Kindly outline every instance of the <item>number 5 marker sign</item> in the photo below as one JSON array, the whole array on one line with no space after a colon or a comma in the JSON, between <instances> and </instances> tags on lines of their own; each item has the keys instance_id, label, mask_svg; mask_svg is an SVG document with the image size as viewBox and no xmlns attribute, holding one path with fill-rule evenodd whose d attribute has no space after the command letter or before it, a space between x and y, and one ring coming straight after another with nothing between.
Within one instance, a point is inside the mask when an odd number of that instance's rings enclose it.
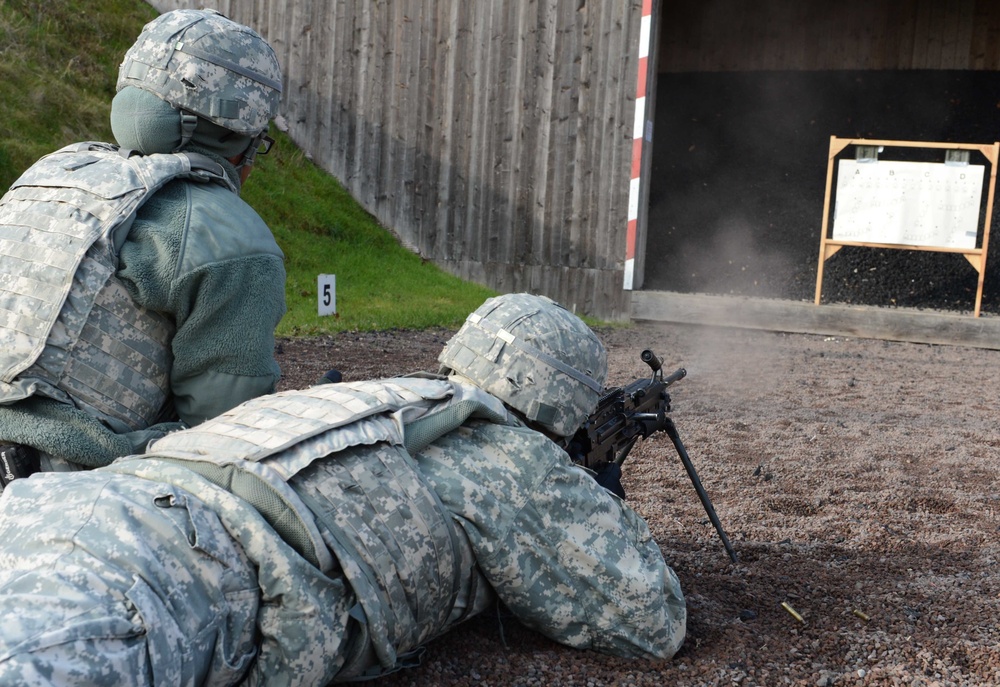
<instances>
[{"instance_id":1,"label":"number 5 marker sign","mask_svg":"<svg viewBox=\"0 0 1000 687\"><path fill-rule=\"evenodd\" d=\"M321 316L331 315L336 313L336 294L335 275L330 275L320 274L318 277L318 315Z\"/></svg>"}]
</instances>

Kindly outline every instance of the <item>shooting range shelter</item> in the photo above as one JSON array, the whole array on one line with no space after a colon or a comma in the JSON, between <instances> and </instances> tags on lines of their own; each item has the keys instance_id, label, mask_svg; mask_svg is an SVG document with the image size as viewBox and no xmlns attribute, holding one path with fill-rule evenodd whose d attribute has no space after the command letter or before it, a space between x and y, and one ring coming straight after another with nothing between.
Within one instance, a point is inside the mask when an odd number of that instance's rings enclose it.
<instances>
[{"instance_id":1,"label":"shooting range shelter","mask_svg":"<svg viewBox=\"0 0 1000 687\"><path fill-rule=\"evenodd\" d=\"M996 131L953 138L946 129L979 105L965 94L994 97L1000 60L1000 4L989 0L849 0L837 3L805 3L792 0L547 0L481 4L450 0L293 0L150 1L158 10L207 5L258 29L275 47L285 71L284 117L291 137L408 247L451 273L505 292L524 290L549 295L579 313L610 320L644 319L905 338L960 339L959 331L936 322L881 333L870 324L898 313L883 307L861 330L851 323L851 310L830 304L807 314L815 274L829 136L902 140L994 141ZM911 94L912 102L884 102L888 91ZM779 287L778 276L804 290L804 298ZM788 255L788 247L807 246L800 254ZM992 305L987 274L986 313Z\"/></svg>"}]
</instances>

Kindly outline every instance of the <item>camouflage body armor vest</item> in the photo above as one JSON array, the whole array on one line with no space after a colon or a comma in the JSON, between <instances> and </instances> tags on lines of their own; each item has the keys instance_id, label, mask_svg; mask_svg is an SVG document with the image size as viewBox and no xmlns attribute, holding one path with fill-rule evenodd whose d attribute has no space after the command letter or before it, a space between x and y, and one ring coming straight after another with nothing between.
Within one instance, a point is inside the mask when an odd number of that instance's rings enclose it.
<instances>
[{"instance_id":1,"label":"camouflage body armor vest","mask_svg":"<svg viewBox=\"0 0 1000 687\"><path fill-rule=\"evenodd\" d=\"M410 456L472 416L504 424L512 421L501 401L474 387L455 384L442 378L413 377L379 381L330 384L256 398L193 428L168 435L150 445L142 462L175 461L251 503L290 546L327 574L343 574L359 600L353 615L363 624L366 641L357 643L338 677L359 676L372 677L408 661L407 653L442 631L451 616L461 580L476 568L474 555L447 511ZM481 594L492 594L484 584Z\"/></svg>"},{"instance_id":2,"label":"camouflage body armor vest","mask_svg":"<svg viewBox=\"0 0 1000 687\"><path fill-rule=\"evenodd\" d=\"M170 318L136 306L124 286L116 279L117 253L143 201L169 181L180 178L221 184L237 192L219 165L203 155L178 153L141 156L105 143L88 142L71 145L44 157L27 170L0 200L0 403L10 403L38 393L83 409L120 431L142 429L154 422L169 396L170 344L175 328Z\"/></svg>"}]
</instances>

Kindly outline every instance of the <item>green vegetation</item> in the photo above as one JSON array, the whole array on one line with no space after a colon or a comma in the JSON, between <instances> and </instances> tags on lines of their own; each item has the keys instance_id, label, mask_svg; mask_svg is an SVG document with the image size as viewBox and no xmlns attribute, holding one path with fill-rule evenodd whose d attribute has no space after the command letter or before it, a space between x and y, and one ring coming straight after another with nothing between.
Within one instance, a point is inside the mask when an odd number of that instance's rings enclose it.
<instances>
[{"instance_id":1,"label":"green vegetation","mask_svg":"<svg viewBox=\"0 0 1000 687\"><path fill-rule=\"evenodd\" d=\"M242 194L270 226L286 256L288 313L279 326L278 335L304 336L327 332L459 325L493 291L452 277L401 246L396 238L358 205L336 180L309 162L288 138L279 134L273 152L260 159ZM88 0L0 0L0 188L5 188L38 157L75 141L111 139L109 111L121 58L147 21L157 16L155 10L139 0L106 0L98 5ZM320 273L336 275L338 316L317 317L317 278Z\"/></svg>"},{"instance_id":2,"label":"green vegetation","mask_svg":"<svg viewBox=\"0 0 1000 687\"><path fill-rule=\"evenodd\" d=\"M455 326L492 294L489 290L453 277L400 245L397 239L361 208L336 180L309 162L288 137L278 134L272 151L259 161L242 194L270 225L286 256L288 313L281 323L281 332L298 335L348 329L423 328L434 326ZM317 275L336 274L337 318L317 317Z\"/></svg>"},{"instance_id":3,"label":"green vegetation","mask_svg":"<svg viewBox=\"0 0 1000 687\"><path fill-rule=\"evenodd\" d=\"M64 145L81 140L110 140L109 107L114 94L118 66L123 55L145 23L156 16L155 10L140 0L106 0L98 5L87 0L0 0L0 183L4 189L28 166L40 156Z\"/></svg>"}]
</instances>

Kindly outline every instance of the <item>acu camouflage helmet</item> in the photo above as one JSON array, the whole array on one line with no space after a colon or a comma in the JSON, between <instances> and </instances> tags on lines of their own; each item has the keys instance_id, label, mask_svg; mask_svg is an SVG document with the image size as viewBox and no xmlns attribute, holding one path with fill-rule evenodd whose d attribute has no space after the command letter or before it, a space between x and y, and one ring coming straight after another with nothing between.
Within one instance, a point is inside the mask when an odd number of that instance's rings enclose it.
<instances>
[{"instance_id":1,"label":"acu camouflage helmet","mask_svg":"<svg viewBox=\"0 0 1000 687\"><path fill-rule=\"evenodd\" d=\"M547 297L521 293L504 295L489 299L470 315L459 331L449 340L438 359L445 371L454 371L522 413L530 420L550 432L560 436L571 436L594 409L604 388L607 372L606 352L601 342L583 321Z\"/></svg>"},{"instance_id":2,"label":"acu camouflage helmet","mask_svg":"<svg viewBox=\"0 0 1000 687\"><path fill-rule=\"evenodd\" d=\"M165 13L147 24L132 47L128 50L120 67L117 90L133 86L153 93L182 112L196 115L238 134L253 137L265 131L270 120L277 114L282 90L280 67L273 49L259 34L213 10L196 10L182 9Z\"/></svg>"}]
</instances>

